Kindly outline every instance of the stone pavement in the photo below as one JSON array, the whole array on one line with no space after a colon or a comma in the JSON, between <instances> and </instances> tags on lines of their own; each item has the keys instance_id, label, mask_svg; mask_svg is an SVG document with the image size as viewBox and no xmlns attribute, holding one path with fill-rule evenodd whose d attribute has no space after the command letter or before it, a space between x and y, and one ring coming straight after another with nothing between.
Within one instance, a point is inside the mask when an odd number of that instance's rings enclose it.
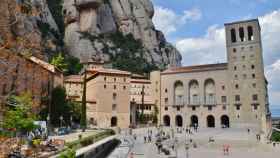
<instances>
[{"instance_id":1,"label":"stone pavement","mask_svg":"<svg viewBox=\"0 0 280 158\"><path fill-rule=\"evenodd\" d=\"M252 132L248 133L247 130L241 129L232 129L234 128L226 129L200 129L198 133L195 133L191 135L186 135L185 132L180 133L174 132L174 136L178 139L178 144L174 152L170 147L169 149L171 152L171 156L167 156L162 153L159 155L154 141L156 139L153 137L153 143L144 143L144 135L147 135L148 128L143 128L134 130L133 132L137 137L136 141L133 142L133 146L130 151L134 153L133 158L166 158L171 157L176 155L177 152L177 158L187 158L186 154L185 145L187 139L188 143L190 138L197 144L197 148L193 148L193 145L189 150L189 158L225 158L223 157L232 158L244 158L242 157L251 158L275 158L279 157L280 153L280 145L274 147L270 144L261 143L256 140L256 133ZM229 155L223 155L222 147L225 143L230 145L230 150ZM124 130L120 136L126 138L133 139L133 137L127 134ZM164 146L168 147L175 141L173 139L164 142ZM165 133L172 135L170 128L164 128ZM121 158L126 158L124 153L119 155L115 153L116 157ZM155 135L157 131L155 128L149 128L149 130L153 130L153 135ZM213 137L214 142L209 143L209 137Z\"/></svg>"}]
</instances>

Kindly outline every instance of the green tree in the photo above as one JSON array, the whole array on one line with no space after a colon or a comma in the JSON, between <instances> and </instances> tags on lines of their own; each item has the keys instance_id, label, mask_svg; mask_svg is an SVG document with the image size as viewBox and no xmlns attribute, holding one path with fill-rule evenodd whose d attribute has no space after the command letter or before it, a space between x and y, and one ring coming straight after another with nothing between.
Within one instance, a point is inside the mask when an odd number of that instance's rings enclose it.
<instances>
[{"instance_id":1,"label":"green tree","mask_svg":"<svg viewBox=\"0 0 280 158\"><path fill-rule=\"evenodd\" d=\"M67 70L68 70L66 74L68 75L72 75L77 74L80 72L83 67L83 65L81 64L79 59L75 57L71 56L70 56L66 58L66 62L68 67Z\"/></svg>"},{"instance_id":2,"label":"green tree","mask_svg":"<svg viewBox=\"0 0 280 158\"><path fill-rule=\"evenodd\" d=\"M67 67L68 69L68 66L63 55L61 54L63 53L59 53L58 55L53 57L51 61L51 64L55 66L64 72L67 72L68 71Z\"/></svg>"},{"instance_id":3,"label":"green tree","mask_svg":"<svg viewBox=\"0 0 280 158\"><path fill-rule=\"evenodd\" d=\"M71 111L71 115L73 119L73 122L79 123L81 118L81 107L82 107L81 103L80 103L69 101L68 104L70 107Z\"/></svg>"},{"instance_id":4,"label":"green tree","mask_svg":"<svg viewBox=\"0 0 280 158\"><path fill-rule=\"evenodd\" d=\"M23 134L27 132L31 131L37 127L34 123L34 122L36 119L36 115L33 113L32 108L32 95L29 93L23 93L22 95L16 96L12 96L8 99L11 101L12 101L14 106L8 107L10 108L6 111L4 119L3 126L6 129L15 129L17 133L18 132Z\"/></svg>"},{"instance_id":5,"label":"green tree","mask_svg":"<svg viewBox=\"0 0 280 158\"><path fill-rule=\"evenodd\" d=\"M60 86L54 88L52 92L51 109L50 113L50 117L52 125L57 126L61 125L60 124L60 119L61 115L63 117L64 125L69 123L71 113L71 109L67 102L66 97L66 92L64 88Z\"/></svg>"}]
</instances>

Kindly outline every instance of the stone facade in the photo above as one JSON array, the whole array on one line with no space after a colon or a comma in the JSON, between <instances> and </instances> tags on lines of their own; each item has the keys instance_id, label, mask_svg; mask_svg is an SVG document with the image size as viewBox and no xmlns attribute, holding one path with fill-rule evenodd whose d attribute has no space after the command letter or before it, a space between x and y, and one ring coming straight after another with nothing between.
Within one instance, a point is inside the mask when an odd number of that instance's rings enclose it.
<instances>
[{"instance_id":1,"label":"stone facade","mask_svg":"<svg viewBox=\"0 0 280 158\"><path fill-rule=\"evenodd\" d=\"M261 134L269 134L271 127L271 118L268 104L267 83L264 73L260 28L258 19L237 22L233 23L225 24L226 34L226 40L228 63L216 64L171 68L162 72L152 72L151 77L156 100L160 100L157 104L160 108L160 123L166 126L179 126L184 127L197 124L200 127L222 127L247 128L255 131Z\"/></svg>"},{"instance_id":2,"label":"stone facade","mask_svg":"<svg viewBox=\"0 0 280 158\"><path fill-rule=\"evenodd\" d=\"M32 95L34 104L33 105L33 109L37 114L41 110L43 106L46 106L42 101L49 98L51 93L52 89L53 88L59 85L63 85L63 74L53 66L35 57L25 57L19 54L10 51L3 48L0 52L0 103L3 107L5 105L5 101L10 94L20 94L24 92L30 92Z\"/></svg>"}]
</instances>

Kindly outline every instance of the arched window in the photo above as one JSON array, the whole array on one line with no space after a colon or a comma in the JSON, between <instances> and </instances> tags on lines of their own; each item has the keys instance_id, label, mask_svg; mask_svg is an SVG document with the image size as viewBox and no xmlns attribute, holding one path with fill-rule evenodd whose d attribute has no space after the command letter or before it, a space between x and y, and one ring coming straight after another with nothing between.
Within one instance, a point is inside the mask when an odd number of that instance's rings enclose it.
<instances>
[{"instance_id":1,"label":"arched window","mask_svg":"<svg viewBox=\"0 0 280 158\"><path fill-rule=\"evenodd\" d=\"M232 43L235 43L236 41L236 34L235 29L231 29L231 39Z\"/></svg>"},{"instance_id":2,"label":"arched window","mask_svg":"<svg viewBox=\"0 0 280 158\"><path fill-rule=\"evenodd\" d=\"M183 83L180 81L176 81L174 85L174 104L177 105L183 105L184 103L183 95L184 93Z\"/></svg>"},{"instance_id":3,"label":"arched window","mask_svg":"<svg viewBox=\"0 0 280 158\"><path fill-rule=\"evenodd\" d=\"M245 28L241 27L239 29L239 35L241 42L245 41L245 38L244 29Z\"/></svg>"},{"instance_id":4,"label":"arched window","mask_svg":"<svg viewBox=\"0 0 280 158\"><path fill-rule=\"evenodd\" d=\"M205 104L208 105L214 105L216 103L215 94L215 83L213 79L207 79L204 84L204 88Z\"/></svg>"},{"instance_id":5,"label":"arched window","mask_svg":"<svg viewBox=\"0 0 280 158\"><path fill-rule=\"evenodd\" d=\"M199 85L197 80L193 80L189 82L189 103L192 105L198 105L200 104L199 97Z\"/></svg>"},{"instance_id":6,"label":"arched window","mask_svg":"<svg viewBox=\"0 0 280 158\"><path fill-rule=\"evenodd\" d=\"M248 34L248 40L250 41L254 40L253 31L253 27L252 26L248 26L247 28Z\"/></svg>"}]
</instances>

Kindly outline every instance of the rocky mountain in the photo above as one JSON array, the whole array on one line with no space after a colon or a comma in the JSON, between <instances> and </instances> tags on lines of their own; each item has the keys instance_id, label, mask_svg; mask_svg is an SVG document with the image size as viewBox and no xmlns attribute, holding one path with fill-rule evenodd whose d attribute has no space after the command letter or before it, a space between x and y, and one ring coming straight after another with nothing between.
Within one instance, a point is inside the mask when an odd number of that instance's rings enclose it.
<instances>
[{"instance_id":1,"label":"rocky mountain","mask_svg":"<svg viewBox=\"0 0 280 158\"><path fill-rule=\"evenodd\" d=\"M83 63L95 59L101 59L112 63L113 67L129 70L129 67L139 67L139 72L143 69L163 68L168 65L177 66L181 65L181 55L171 44L167 42L162 32L156 29L152 21L154 13L153 5L150 0L54 0L0 0L0 11L2 16L0 18L0 46L14 49L14 51L21 52L26 52L41 58L48 59L56 52L65 52L72 56L79 58Z\"/></svg>"}]
</instances>

